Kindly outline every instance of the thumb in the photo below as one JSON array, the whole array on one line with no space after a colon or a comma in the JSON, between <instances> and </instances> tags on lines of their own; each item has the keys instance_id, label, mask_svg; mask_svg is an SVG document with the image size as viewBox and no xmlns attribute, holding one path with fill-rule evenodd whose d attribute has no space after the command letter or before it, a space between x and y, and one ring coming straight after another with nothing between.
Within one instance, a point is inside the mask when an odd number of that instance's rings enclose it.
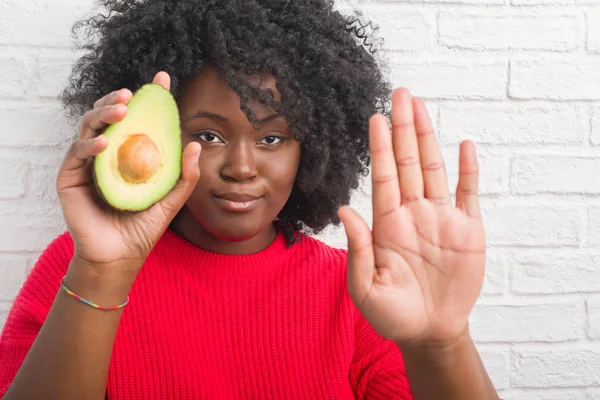
<instances>
[{"instance_id":1,"label":"thumb","mask_svg":"<svg viewBox=\"0 0 600 400\"><path fill-rule=\"evenodd\" d=\"M155 204L152 208L156 207L161 209L169 222L173 219L188 199L196 185L200 176L199 159L201 148L200 144L196 142L192 142L185 147L182 157L182 172L181 177L175 186L159 203Z\"/></svg>"},{"instance_id":2,"label":"thumb","mask_svg":"<svg viewBox=\"0 0 600 400\"><path fill-rule=\"evenodd\" d=\"M171 79L169 74L168 73L164 71L159 71L155 76L153 80L153 83L158 84L162 86L167 90L170 90L171 83Z\"/></svg>"},{"instance_id":3,"label":"thumb","mask_svg":"<svg viewBox=\"0 0 600 400\"><path fill-rule=\"evenodd\" d=\"M360 304L372 287L373 278L376 273L372 235L371 231L362 217L354 210L348 206L344 206L338 211L338 215L344 226L348 242L348 288L351 296L356 303Z\"/></svg>"}]
</instances>

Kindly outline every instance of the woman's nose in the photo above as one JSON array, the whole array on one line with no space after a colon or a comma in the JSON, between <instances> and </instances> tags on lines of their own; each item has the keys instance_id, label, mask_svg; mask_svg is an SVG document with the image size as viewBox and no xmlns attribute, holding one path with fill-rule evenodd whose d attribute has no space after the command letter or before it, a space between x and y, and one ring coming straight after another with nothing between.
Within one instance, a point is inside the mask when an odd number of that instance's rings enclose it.
<instances>
[{"instance_id":1,"label":"woman's nose","mask_svg":"<svg viewBox=\"0 0 600 400\"><path fill-rule=\"evenodd\" d=\"M231 147L227 154L225 163L220 175L225 179L242 182L253 179L257 174L254 152L254 146L247 143L237 143Z\"/></svg>"}]
</instances>

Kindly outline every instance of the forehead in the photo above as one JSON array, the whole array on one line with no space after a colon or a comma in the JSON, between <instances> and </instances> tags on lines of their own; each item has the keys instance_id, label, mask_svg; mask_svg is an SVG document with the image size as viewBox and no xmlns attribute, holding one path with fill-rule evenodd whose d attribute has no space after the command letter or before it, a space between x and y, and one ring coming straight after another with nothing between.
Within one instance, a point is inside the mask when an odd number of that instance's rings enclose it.
<instances>
[{"instance_id":1,"label":"forehead","mask_svg":"<svg viewBox=\"0 0 600 400\"><path fill-rule=\"evenodd\" d=\"M207 111L216 112L223 114L230 112L240 111L240 99L237 94L229 85L218 69L211 66L206 66L203 70L186 84L183 89L180 104L182 114L193 113L200 109ZM269 74L257 74L247 77L248 81L254 86L258 86L262 90L272 91L275 99L280 101L280 95L276 87L277 82L275 77ZM247 103L253 110L259 118L275 113L271 108L262 104L257 99Z\"/></svg>"}]
</instances>

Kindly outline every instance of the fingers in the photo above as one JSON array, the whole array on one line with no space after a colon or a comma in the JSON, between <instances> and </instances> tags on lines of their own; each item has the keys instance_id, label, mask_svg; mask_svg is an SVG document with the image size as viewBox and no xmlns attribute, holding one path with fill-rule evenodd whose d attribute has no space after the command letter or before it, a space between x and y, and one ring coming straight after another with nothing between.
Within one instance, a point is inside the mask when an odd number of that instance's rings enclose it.
<instances>
[{"instance_id":1,"label":"fingers","mask_svg":"<svg viewBox=\"0 0 600 400\"><path fill-rule=\"evenodd\" d=\"M348 241L348 289L353 299L363 299L369 291L373 282L373 278L376 273L373 244L371 231L362 217L354 210L348 206L344 206L338 211L338 215L344 226Z\"/></svg>"},{"instance_id":2,"label":"fingers","mask_svg":"<svg viewBox=\"0 0 600 400\"><path fill-rule=\"evenodd\" d=\"M438 144L431 121L424 103L422 100L413 98L412 103L414 111L415 123L415 128L418 145L422 171L425 197L432 202L442 205L450 205L450 199L446 171L441 151Z\"/></svg>"},{"instance_id":3,"label":"fingers","mask_svg":"<svg viewBox=\"0 0 600 400\"><path fill-rule=\"evenodd\" d=\"M391 114L393 145L400 184L400 191L402 204L422 198L424 191L423 177L421 167L418 142L416 137L415 126L412 103L409 92L406 89L402 88L394 91L392 95L392 109Z\"/></svg>"},{"instance_id":4,"label":"fingers","mask_svg":"<svg viewBox=\"0 0 600 400\"><path fill-rule=\"evenodd\" d=\"M93 108L98 108L117 104L121 103L126 104L130 101L133 96L132 92L127 89L122 89L115 91L106 95L100 99L96 101Z\"/></svg>"},{"instance_id":5,"label":"fingers","mask_svg":"<svg viewBox=\"0 0 600 400\"><path fill-rule=\"evenodd\" d=\"M154 83L158 84L164 87L165 89L170 90L170 84L171 82L170 75L162 70L155 75L153 82Z\"/></svg>"},{"instance_id":6,"label":"fingers","mask_svg":"<svg viewBox=\"0 0 600 400\"><path fill-rule=\"evenodd\" d=\"M183 206L191 194L197 183L200 176L199 159L201 148L200 144L196 142L191 142L185 147L182 158L182 173L180 179L174 188L168 195L152 208L160 208L169 222L172 220Z\"/></svg>"},{"instance_id":7,"label":"fingers","mask_svg":"<svg viewBox=\"0 0 600 400\"><path fill-rule=\"evenodd\" d=\"M380 115L376 115L371 118L369 131L370 139L370 152L372 159L372 172L371 174L372 182L373 220L389 214L398 209L400 205L400 193L397 170L392 145L392 138L386 121L384 117Z\"/></svg>"},{"instance_id":8,"label":"fingers","mask_svg":"<svg viewBox=\"0 0 600 400\"><path fill-rule=\"evenodd\" d=\"M93 109L86 113L82 121L80 133L80 138L85 139L89 139L95 137L105 128L109 125L120 121L124 119L127 113L127 106L123 104L116 104L114 105L108 105Z\"/></svg>"},{"instance_id":9,"label":"fingers","mask_svg":"<svg viewBox=\"0 0 600 400\"><path fill-rule=\"evenodd\" d=\"M468 215L475 218L481 217L478 195L478 189L479 171L477 158L474 144L470 141L461 142L459 160L459 177L456 194L456 206L464 211Z\"/></svg>"},{"instance_id":10,"label":"fingers","mask_svg":"<svg viewBox=\"0 0 600 400\"><path fill-rule=\"evenodd\" d=\"M192 186L192 190L200 176L199 163L199 158L201 151L201 146L198 142L193 142L188 144L184 150L182 161L182 175L181 180L188 182L192 182L195 184Z\"/></svg>"},{"instance_id":11,"label":"fingers","mask_svg":"<svg viewBox=\"0 0 600 400\"><path fill-rule=\"evenodd\" d=\"M412 98L408 90L401 88L394 91L392 95L392 111L393 145L399 179L401 202L405 204L420 199L424 197L434 203L442 205L450 204L450 200L446 172L441 151L437 142L427 110L422 100Z\"/></svg>"},{"instance_id":12,"label":"fingers","mask_svg":"<svg viewBox=\"0 0 600 400\"><path fill-rule=\"evenodd\" d=\"M71 147L64 159L59 175L65 172L78 169L84 166L90 158L95 156L105 150L108 145L108 141L106 137L102 135L94 138L84 139L77 140Z\"/></svg>"}]
</instances>

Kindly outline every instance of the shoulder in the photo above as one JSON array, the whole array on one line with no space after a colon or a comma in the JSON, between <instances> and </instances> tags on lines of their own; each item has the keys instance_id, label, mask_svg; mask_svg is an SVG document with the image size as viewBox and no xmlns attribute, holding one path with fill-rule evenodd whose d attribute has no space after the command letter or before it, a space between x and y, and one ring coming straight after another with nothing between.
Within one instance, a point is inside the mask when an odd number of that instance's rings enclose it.
<instances>
[{"instance_id":1,"label":"shoulder","mask_svg":"<svg viewBox=\"0 0 600 400\"><path fill-rule=\"evenodd\" d=\"M34 320L42 323L45 319L60 286L60 283L67 270L73 255L73 242L69 233L65 232L54 239L44 250L29 273L18 294L13 304L11 315L16 318L16 316L25 316L30 320Z\"/></svg>"},{"instance_id":2,"label":"shoulder","mask_svg":"<svg viewBox=\"0 0 600 400\"><path fill-rule=\"evenodd\" d=\"M42 291L36 296L46 295L42 296L51 303L54 298L55 291L60 285L62 279L66 273L74 252L73 242L71 236L68 232L64 232L53 240L45 249L36 261L34 266L28 275L21 290L21 295L34 294L39 291Z\"/></svg>"},{"instance_id":3,"label":"shoulder","mask_svg":"<svg viewBox=\"0 0 600 400\"><path fill-rule=\"evenodd\" d=\"M329 261L345 263L347 258L347 250L330 245L318 238L304 234L302 234L299 241L293 246L298 246L298 251L320 257L324 257Z\"/></svg>"},{"instance_id":4,"label":"shoulder","mask_svg":"<svg viewBox=\"0 0 600 400\"><path fill-rule=\"evenodd\" d=\"M50 279L59 282L66 272L69 264L73 256L74 250L74 246L72 238L68 231L61 234L52 241L44 250L36 262L30 274L29 279Z\"/></svg>"},{"instance_id":5,"label":"shoulder","mask_svg":"<svg viewBox=\"0 0 600 400\"><path fill-rule=\"evenodd\" d=\"M295 257L304 264L318 265L321 271L328 271L345 277L346 273L347 257L347 250L330 245L318 238L304 234L300 236L300 241L292 246L297 248L294 251Z\"/></svg>"}]
</instances>

